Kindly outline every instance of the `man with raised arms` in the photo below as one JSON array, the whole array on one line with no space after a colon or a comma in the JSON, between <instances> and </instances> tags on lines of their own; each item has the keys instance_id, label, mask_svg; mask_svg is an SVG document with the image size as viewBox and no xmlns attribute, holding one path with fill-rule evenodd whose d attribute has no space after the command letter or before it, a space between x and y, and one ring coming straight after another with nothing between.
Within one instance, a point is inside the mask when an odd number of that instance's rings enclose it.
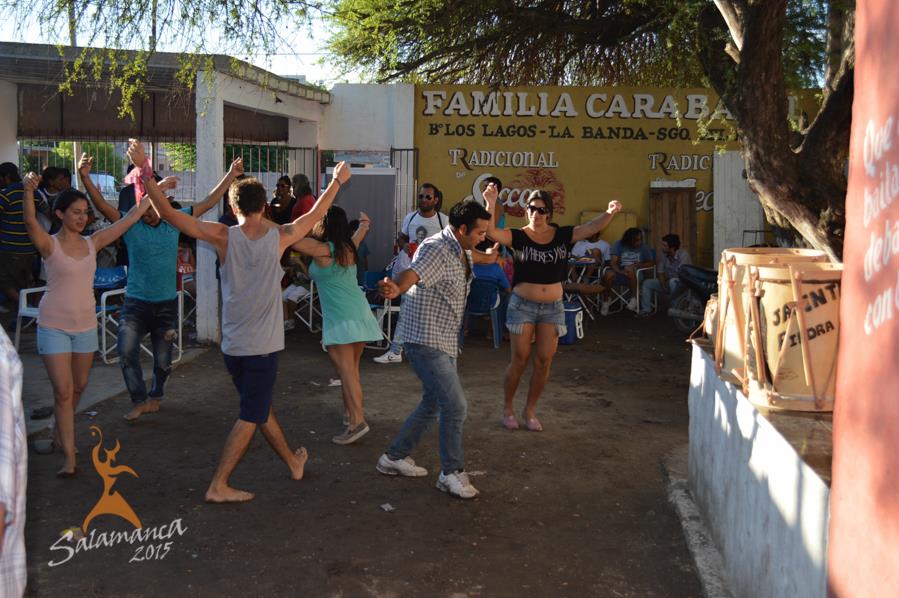
<instances>
[{"instance_id":1,"label":"man with raised arms","mask_svg":"<svg viewBox=\"0 0 899 598\"><path fill-rule=\"evenodd\" d=\"M350 169L343 161L336 166L332 181L308 213L285 225L277 225L262 218L268 195L261 183L254 178L246 178L232 184L229 190L229 200L239 223L231 228L216 222L202 221L174 209L159 190L151 175L142 145L133 139L127 151L136 167L142 168L141 179L146 186L149 198L161 217L186 234L211 244L216 250L221 266L222 306L222 351L226 367L240 395L240 414L227 439L217 468L205 496L207 502L218 503L250 501L255 495L229 486L229 478L247 449L258 426L272 448L288 466L292 479L301 480L308 455L304 448L290 449L271 407L273 390L277 372L277 353L285 348L280 283L282 276L279 259L286 248L303 238L323 216L331 205L339 189L350 177Z\"/></svg>"},{"instance_id":2,"label":"man with raised arms","mask_svg":"<svg viewBox=\"0 0 899 598\"><path fill-rule=\"evenodd\" d=\"M177 332L178 310L177 264L179 231L169 223L161 219L155 210L147 210L139 221L124 234L129 260L125 297L117 340L124 380L132 402L131 410L123 417L131 422L144 414L158 412L172 367L172 350ZM90 177L94 158L85 154L81 158L78 173L84 187L94 205L109 222L115 222L125 215L106 201ZM243 172L242 158L236 158L226 175L204 200L179 211L197 218L215 206L229 187ZM140 360L141 340L149 333L151 337L153 360L153 380L148 394ZM169 176L157 185L161 191L173 187L178 180Z\"/></svg>"}]
</instances>

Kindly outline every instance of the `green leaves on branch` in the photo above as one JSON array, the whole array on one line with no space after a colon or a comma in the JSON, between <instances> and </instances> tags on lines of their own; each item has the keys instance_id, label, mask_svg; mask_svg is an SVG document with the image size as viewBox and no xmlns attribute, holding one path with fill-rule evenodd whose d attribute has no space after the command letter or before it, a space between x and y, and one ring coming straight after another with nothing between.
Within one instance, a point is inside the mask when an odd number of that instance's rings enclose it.
<instances>
[{"instance_id":1,"label":"green leaves on branch","mask_svg":"<svg viewBox=\"0 0 899 598\"><path fill-rule=\"evenodd\" d=\"M21 24L21 30L37 27L50 39L67 40L57 48L68 60L60 90L71 94L76 86L100 84L108 85L121 93L120 117L133 117L136 100L147 95L149 66L156 51L169 50L178 54L179 70L175 80L189 89L193 87L197 71L211 67L211 54L224 54L239 57L274 53L285 44L283 32L309 25L310 11L320 11L320 4L293 0L252 0L248 2L228 0L36 0L31 2L0 0L8 20ZM72 32L77 39L77 48L72 48Z\"/></svg>"}]
</instances>

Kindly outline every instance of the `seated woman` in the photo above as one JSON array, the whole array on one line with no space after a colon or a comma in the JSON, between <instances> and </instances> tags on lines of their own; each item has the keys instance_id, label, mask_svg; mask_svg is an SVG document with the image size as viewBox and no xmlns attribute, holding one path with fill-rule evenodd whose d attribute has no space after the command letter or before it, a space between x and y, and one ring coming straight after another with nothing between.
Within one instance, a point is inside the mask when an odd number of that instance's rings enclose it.
<instances>
[{"instance_id":1,"label":"seated woman","mask_svg":"<svg viewBox=\"0 0 899 598\"><path fill-rule=\"evenodd\" d=\"M610 201L607 212L580 226L558 226L550 223L553 211L552 197L546 191L536 190L528 195L527 208L528 225L520 229L505 230L495 227L495 216L488 223L488 237L512 249L514 263L513 293L508 304L507 325L511 337L512 359L505 373L504 388L504 414L502 422L507 429L517 429L519 424L514 412L514 396L532 351L532 338L536 349L524 415L525 424L530 431L542 431L542 425L535 415L536 405L548 378L552 359L556 351L559 337L566 333L562 283L566 279L570 247L573 243L592 236L607 226L617 212L622 209L619 201ZM488 210L495 215L498 191L494 185L489 183L483 194Z\"/></svg>"},{"instance_id":2,"label":"seated woman","mask_svg":"<svg viewBox=\"0 0 899 598\"><path fill-rule=\"evenodd\" d=\"M59 231L52 236L45 231L36 217L33 195L41 178L30 172L24 179L24 220L29 236L46 263L47 289L39 305L37 337L38 346L54 391L56 426L59 441L65 454L64 464L57 474L61 477L73 476L76 471L74 416L82 393L87 385L94 353L98 349L96 304L93 288L97 252L119 238L147 211L150 202L141 202L115 223L88 236L82 236L88 219L89 204L86 195L74 189L63 191L55 200L54 211L61 224Z\"/></svg>"},{"instance_id":3,"label":"seated woman","mask_svg":"<svg viewBox=\"0 0 899 598\"><path fill-rule=\"evenodd\" d=\"M359 215L360 224L355 236L351 237L345 211L337 206L331 206L322 220L315 225L310 236L292 245L293 249L313 258L308 272L317 285L323 316L322 341L341 379L343 399L347 417L347 426L343 434L336 435L331 440L337 444L351 444L366 434L370 429L364 418L363 395L359 372L359 364L365 343L381 340L383 334L357 281L357 248L369 229L370 219L364 212Z\"/></svg>"}]
</instances>

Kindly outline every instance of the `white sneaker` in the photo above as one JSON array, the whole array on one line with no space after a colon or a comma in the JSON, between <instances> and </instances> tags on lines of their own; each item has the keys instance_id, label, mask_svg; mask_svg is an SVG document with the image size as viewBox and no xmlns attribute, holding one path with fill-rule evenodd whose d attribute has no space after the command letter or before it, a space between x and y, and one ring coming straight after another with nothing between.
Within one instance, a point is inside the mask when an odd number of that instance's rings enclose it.
<instances>
[{"instance_id":1,"label":"white sneaker","mask_svg":"<svg viewBox=\"0 0 899 598\"><path fill-rule=\"evenodd\" d=\"M480 492L471 484L467 473L463 472L455 472L448 475L441 472L439 477L436 483L436 487L440 490L458 498L467 499L475 498Z\"/></svg>"},{"instance_id":2,"label":"white sneaker","mask_svg":"<svg viewBox=\"0 0 899 598\"><path fill-rule=\"evenodd\" d=\"M398 363L403 362L402 353L398 353L390 351L387 352L377 357L373 358L373 362L381 364Z\"/></svg>"},{"instance_id":3,"label":"white sneaker","mask_svg":"<svg viewBox=\"0 0 899 598\"><path fill-rule=\"evenodd\" d=\"M407 477L422 477L428 474L425 468L415 465L414 461L410 456L397 460L391 460L386 453L381 455L377 464L376 468L380 473L393 476L400 475Z\"/></svg>"},{"instance_id":4,"label":"white sneaker","mask_svg":"<svg viewBox=\"0 0 899 598\"><path fill-rule=\"evenodd\" d=\"M638 300L636 297L632 297L628 302L627 305L627 309L633 312L637 312L638 310Z\"/></svg>"},{"instance_id":5,"label":"white sneaker","mask_svg":"<svg viewBox=\"0 0 899 598\"><path fill-rule=\"evenodd\" d=\"M604 300L601 305L600 310L600 315L603 316L607 316L609 313L611 302L610 300Z\"/></svg>"}]
</instances>

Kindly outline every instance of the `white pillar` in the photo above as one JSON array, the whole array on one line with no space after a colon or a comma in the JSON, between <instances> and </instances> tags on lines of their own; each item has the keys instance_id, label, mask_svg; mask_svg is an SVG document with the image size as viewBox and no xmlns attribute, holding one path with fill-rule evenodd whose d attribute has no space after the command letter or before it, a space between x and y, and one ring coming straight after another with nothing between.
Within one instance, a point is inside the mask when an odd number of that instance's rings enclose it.
<instances>
[{"instance_id":1,"label":"white pillar","mask_svg":"<svg viewBox=\"0 0 899 598\"><path fill-rule=\"evenodd\" d=\"M5 81L0 81L0 114L5 115L0 121L0 162L11 162L20 166L19 162L17 141L18 107L17 97L18 89L16 84Z\"/></svg>"},{"instance_id":2,"label":"white pillar","mask_svg":"<svg viewBox=\"0 0 899 598\"><path fill-rule=\"evenodd\" d=\"M288 145L292 147L316 147L318 144L318 123L313 121L302 121L291 117L288 122Z\"/></svg>"},{"instance_id":3,"label":"white pillar","mask_svg":"<svg viewBox=\"0 0 899 598\"><path fill-rule=\"evenodd\" d=\"M197 157L195 187L197 197L203 197L219 182L224 172L224 103L219 93L218 72L209 77L207 73L199 72L196 81L196 141ZM197 307L196 316L198 340L218 343L221 336L219 314L219 288L215 272L216 252L207 242L199 242L197 246ZM217 207L203 215L203 220L216 221L220 217L221 207Z\"/></svg>"}]
</instances>

